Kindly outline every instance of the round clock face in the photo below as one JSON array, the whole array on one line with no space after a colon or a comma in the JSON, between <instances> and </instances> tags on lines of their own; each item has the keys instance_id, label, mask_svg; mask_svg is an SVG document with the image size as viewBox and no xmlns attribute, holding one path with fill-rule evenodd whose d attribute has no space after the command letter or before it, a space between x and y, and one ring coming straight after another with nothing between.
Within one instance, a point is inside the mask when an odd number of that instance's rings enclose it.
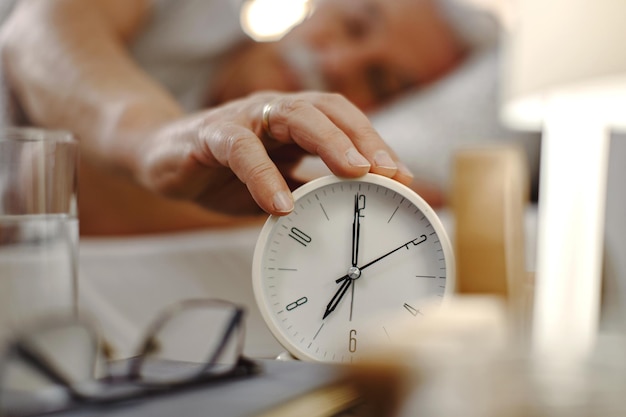
<instances>
[{"instance_id":1,"label":"round clock face","mask_svg":"<svg viewBox=\"0 0 626 417\"><path fill-rule=\"evenodd\" d=\"M415 192L395 181L375 174L369 174L356 179L341 179L332 175L309 182L294 192L295 210L285 217L270 216L260 234L255 250L252 273L254 293L261 312L272 333L289 352L300 359L340 362L352 362L370 350L406 337L406 320L423 320L422 307L433 299L441 300L452 291L454 282L454 262L450 243L441 223L432 209Z\"/></svg>"}]
</instances>

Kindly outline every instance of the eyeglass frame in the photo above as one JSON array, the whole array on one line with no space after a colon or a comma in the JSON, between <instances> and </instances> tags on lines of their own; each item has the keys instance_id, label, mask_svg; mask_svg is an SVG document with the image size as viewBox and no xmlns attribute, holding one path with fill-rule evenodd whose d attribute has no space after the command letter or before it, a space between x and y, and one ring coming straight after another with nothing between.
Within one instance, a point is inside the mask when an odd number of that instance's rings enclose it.
<instances>
[{"instance_id":1,"label":"eyeglass frame","mask_svg":"<svg viewBox=\"0 0 626 417\"><path fill-rule=\"evenodd\" d=\"M64 409L92 405L105 405L160 394L181 388L213 383L235 378L253 375L261 371L260 365L243 354L243 341L245 337L243 324L244 308L228 301L210 298L182 300L162 310L146 329L144 337L137 354L127 359L125 367L127 371L122 374L112 374L111 369L114 362L106 348L107 344L99 331L95 321L87 319L83 315L68 317L57 317L36 321L14 335L5 346L0 367L0 392L2 391L6 374L5 368L13 357L19 358L54 384L63 387L69 395L70 400ZM186 378L168 382L153 382L142 380L140 372L142 364L157 345L154 339L163 325L180 313L199 306L217 306L232 308L234 312L214 352L197 371ZM38 331L49 330L53 326L60 327L77 323L91 334L95 349L93 353L96 357L93 362L94 367L101 351L106 371L104 377L84 382L97 382L113 388L116 384L129 384L136 389L128 392L124 395L99 397L87 395L77 390L75 384L63 377L51 362L31 348L26 341L28 336ZM215 374L207 372L214 365L234 333L237 337L237 362L226 372ZM0 416L3 411L0 403ZM240 333L235 333L237 329L241 329Z\"/></svg>"}]
</instances>

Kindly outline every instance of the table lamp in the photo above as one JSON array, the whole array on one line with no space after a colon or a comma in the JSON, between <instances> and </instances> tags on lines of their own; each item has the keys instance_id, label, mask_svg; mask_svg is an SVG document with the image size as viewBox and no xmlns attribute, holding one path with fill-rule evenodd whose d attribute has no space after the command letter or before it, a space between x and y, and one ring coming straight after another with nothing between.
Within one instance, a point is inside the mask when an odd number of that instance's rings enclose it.
<instances>
[{"instance_id":1,"label":"table lamp","mask_svg":"<svg viewBox=\"0 0 626 417\"><path fill-rule=\"evenodd\" d=\"M505 43L502 119L509 127L542 130L542 154L540 177L535 303L533 314L532 349L537 354L564 359L583 360L593 350L599 328L601 275L608 154L611 130L626 130L626 48L622 45L626 39L626 0L521 0L517 5L516 18Z\"/></svg>"}]
</instances>

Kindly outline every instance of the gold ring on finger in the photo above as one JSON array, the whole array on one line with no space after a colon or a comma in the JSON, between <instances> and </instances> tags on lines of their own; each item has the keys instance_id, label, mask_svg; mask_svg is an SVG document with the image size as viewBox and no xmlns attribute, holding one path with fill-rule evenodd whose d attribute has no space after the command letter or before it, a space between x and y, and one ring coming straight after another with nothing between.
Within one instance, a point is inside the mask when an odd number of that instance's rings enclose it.
<instances>
[{"instance_id":1,"label":"gold ring on finger","mask_svg":"<svg viewBox=\"0 0 626 417\"><path fill-rule=\"evenodd\" d=\"M262 112L262 127L263 131L268 137L273 138L273 135L271 134L270 127L269 119L272 108L273 102L269 102L264 105Z\"/></svg>"}]
</instances>

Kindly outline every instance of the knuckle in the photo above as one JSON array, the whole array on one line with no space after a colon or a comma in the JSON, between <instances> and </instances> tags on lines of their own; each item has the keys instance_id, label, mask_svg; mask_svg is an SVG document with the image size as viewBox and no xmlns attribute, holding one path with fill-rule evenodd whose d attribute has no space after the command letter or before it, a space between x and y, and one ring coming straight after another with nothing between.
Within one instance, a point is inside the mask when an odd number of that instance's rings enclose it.
<instances>
[{"instance_id":1,"label":"knuckle","mask_svg":"<svg viewBox=\"0 0 626 417\"><path fill-rule=\"evenodd\" d=\"M241 128L232 123L226 123L228 124L223 124L218 127L213 127L205 129L210 133L204 136L208 142L210 150L214 157L223 165L228 165L228 161L232 159L234 155L244 152L249 142L249 138L242 134Z\"/></svg>"},{"instance_id":2,"label":"knuckle","mask_svg":"<svg viewBox=\"0 0 626 417\"><path fill-rule=\"evenodd\" d=\"M315 141L316 147L316 153L319 155L323 155L328 152L336 152L337 144L341 144L345 142L346 139L343 133L337 129L327 129L329 130L320 131L319 134L320 140Z\"/></svg>"},{"instance_id":3,"label":"knuckle","mask_svg":"<svg viewBox=\"0 0 626 417\"><path fill-rule=\"evenodd\" d=\"M342 106L349 106L353 104L349 101L346 97L339 93L333 92L328 93L322 93L319 99L322 103L333 104L338 104Z\"/></svg>"},{"instance_id":4,"label":"knuckle","mask_svg":"<svg viewBox=\"0 0 626 417\"><path fill-rule=\"evenodd\" d=\"M346 141L346 137L344 132L336 128L331 128L322 133L324 139L320 142L326 145L335 145L338 143L342 143Z\"/></svg>"},{"instance_id":5,"label":"knuckle","mask_svg":"<svg viewBox=\"0 0 626 417\"><path fill-rule=\"evenodd\" d=\"M303 98L293 98L288 100L284 100L280 102L280 107L284 112L285 114L289 114L296 115L301 112L306 111L306 109L312 107L309 101Z\"/></svg>"},{"instance_id":6,"label":"knuckle","mask_svg":"<svg viewBox=\"0 0 626 417\"><path fill-rule=\"evenodd\" d=\"M256 184L263 183L267 183L274 174L275 171L273 166L269 163L257 163L259 164L252 165L245 174L244 182L249 184L250 183Z\"/></svg>"},{"instance_id":7,"label":"knuckle","mask_svg":"<svg viewBox=\"0 0 626 417\"><path fill-rule=\"evenodd\" d=\"M283 130L289 130L292 125L289 121L300 120L307 118L307 113L312 106L311 103L304 99L300 98L283 98L283 99L276 101L271 111L270 118L270 123L273 133Z\"/></svg>"},{"instance_id":8,"label":"knuckle","mask_svg":"<svg viewBox=\"0 0 626 417\"><path fill-rule=\"evenodd\" d=\"M263 103L273 99L277 96L275 92L267 91L254 91L248 95L248 99L249 98L254 102L261 102Z\"/></svg>"},{"instance_id":9,"label":"knuckle","mask_svg":"<svg viewBox=\"0 0 626 417\"><path fill-rule=\"evenodd\" d=\"M327 96L328 100L333 101L342 102L340 103L350 104L350 101L343 95L339 93L334 92L332 93L328 93Z\"/></svg>"},{"instance_id":10,"label":"knuckle","mask_svg":"<svg viewBox=\"0 0 626 417\"><path fill-rule=\"evenodd\" d=\"M224 142L227 152L227 156L229 159L233 157L233 155L245 154L250 146L250 142L249 138L241 135L236 132L232 132L226 135Z\"/></svg>"},{"instance_id":11,"label":"knuckle","mask_svg":"<svg viewBox=\"0 0 626 417\"><path fill-rule=\"evenodd\" d=\"M354 139L358 140L365 139L370 139L374 138L377 139L379 135L375 129L369 123L364 125L359 125L354 127Z\"/></svg>"}]
</instances>

